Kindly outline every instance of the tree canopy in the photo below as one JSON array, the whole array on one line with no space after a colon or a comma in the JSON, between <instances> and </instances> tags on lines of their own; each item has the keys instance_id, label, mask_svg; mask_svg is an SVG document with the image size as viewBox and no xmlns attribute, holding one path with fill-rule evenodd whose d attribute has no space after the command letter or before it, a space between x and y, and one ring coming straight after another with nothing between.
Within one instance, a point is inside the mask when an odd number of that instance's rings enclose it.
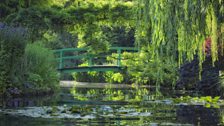
<instances>
[{"instance_id":1,"label":"tree canopy","mask_svg":"<svg viewBox=\"0 0 224 126\"><path fill-rule=\"evenodd\" d=\"M128 28L133 27L135 23L135 16L132 16L132 11L135 6L133 2L129 1L125 1L117 0L109 1L101 0L97 1L91 0L75 0L52 0L44 1L21 0L17 1L9 0L0 5L4 7L1 11L4 13L0 16L4 18L0 19L10 24L22 26L27 27L31 33L31 37L34 42L39 39L46 33L53 32L59 33L64 31L68 32L72 34L76 34L78 38L78 46L81 47L88 46L91 48L102 47L101 51L106 48L108 44L103 33L103 29L108 28L125 26L124 27Z\"/></svg>"}]
</instances>

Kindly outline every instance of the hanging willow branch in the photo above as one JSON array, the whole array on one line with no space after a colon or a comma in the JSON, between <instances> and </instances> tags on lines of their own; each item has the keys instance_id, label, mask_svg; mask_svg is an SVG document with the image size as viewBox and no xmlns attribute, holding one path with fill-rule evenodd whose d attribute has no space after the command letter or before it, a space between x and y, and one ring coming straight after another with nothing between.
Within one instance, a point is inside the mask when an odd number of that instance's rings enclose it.
<instances>
[{"instance_id":1,"label":"hanging willow branch","mask_svg":"<svg viewBox=\"0 0 224 126\"><path fill-rule=\"evenodd\" d=\"M177 54L179 66L186 60L190 61L194 59L195 55L198 55L199 63L200 68L202 68L202 63L205 58L204 45L206 38L211 38L211 54L213 65L218 59L218 50L223 50L223 30L224 1L222 0L184 0L182 1L178 0L138 0L138 12L136 36L138 43L141 43L141 47L147 45L154 49L153 57L168 56L174 56ZM144 37L148 39L139 39ZM222 45L221 47L217 45ZM220 47L220 49L217 48Z\"/></svg>"}]
</instances>

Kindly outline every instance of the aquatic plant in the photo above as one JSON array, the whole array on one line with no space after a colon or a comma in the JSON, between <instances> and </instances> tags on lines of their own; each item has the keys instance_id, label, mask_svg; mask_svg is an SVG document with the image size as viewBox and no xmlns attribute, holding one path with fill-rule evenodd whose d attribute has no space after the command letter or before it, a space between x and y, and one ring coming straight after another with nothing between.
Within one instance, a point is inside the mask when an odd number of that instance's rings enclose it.
<instances>
[{"instance_id":1,"label":"aquatic plant","mask_svg":"<svg viewBox=\"0 0 224 126\"><path fill-rule=\"evenodd\" d=\"M184 97L182 96L179 98L174 99L175 103L181 104L185 103L191 105L203 105L204 107L211 108L211 107L216 108L221 108L219 107L224 105L224 102L221 98L220 100L220 96L217 96L213 98L214 97L208 96L194 97L186 96Z\"/></svg>"}]
</instances>

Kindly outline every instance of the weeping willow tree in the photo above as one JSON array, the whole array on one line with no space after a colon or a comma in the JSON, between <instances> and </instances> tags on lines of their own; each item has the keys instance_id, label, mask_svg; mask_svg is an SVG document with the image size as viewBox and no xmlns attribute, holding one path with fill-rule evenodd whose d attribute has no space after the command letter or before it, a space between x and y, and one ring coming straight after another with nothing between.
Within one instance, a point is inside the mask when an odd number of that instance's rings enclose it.
<instances>
[{"instance_id":1,"label":"weeping willow tree","mask_svg":"<svg viewBox=\"0 0 224 126\"><path fill-rule=\"evenodd\" d=\"M202 64L205 59L206 54L204 45L205 47L206 40L211 39L211 55L213 64L218 60L218 54L223 54L224 24L224 0L138 0L137 3L138 3L137 16L137 20L136 39L141 48L149 47L153 50L151 58L154 59L165 56L168 57L173 57L170 59L177 60L180 66L185 60L190 61L194 59L196 54L199 60L200 72L202 69Z\"/></svg>"}]
</instances>

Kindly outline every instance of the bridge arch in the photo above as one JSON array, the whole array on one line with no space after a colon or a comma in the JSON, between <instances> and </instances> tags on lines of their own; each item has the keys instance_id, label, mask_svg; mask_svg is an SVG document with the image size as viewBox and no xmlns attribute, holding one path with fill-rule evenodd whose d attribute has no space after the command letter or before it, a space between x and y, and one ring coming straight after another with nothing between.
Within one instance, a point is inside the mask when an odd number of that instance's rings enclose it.
<instances>
[{"instance_id":1,"label":"bridge arch","mask_svg":"<svg viewBox=\"0 0 224 126\"><path fill-rule=\"evenodd\" d=\"M108 52L104 52L99 54L90 54L92 53L88 52L88 48L66 48L62 49L54 50L55 53L58 66L58 68L57 69L62 73L83 72L96 71L118 71L124 68L125 67L121 64L122 56L122 52L126 51L131 52L136 52L139 50L135 47L111 47ZM116 63L110 64L96 64L95 59L104 58L105 58L113 53L115 53L118 55L115 57ZM85 61L88 61L88 64L83 66L80 65Z\"/></svg>"}]
</instances>

